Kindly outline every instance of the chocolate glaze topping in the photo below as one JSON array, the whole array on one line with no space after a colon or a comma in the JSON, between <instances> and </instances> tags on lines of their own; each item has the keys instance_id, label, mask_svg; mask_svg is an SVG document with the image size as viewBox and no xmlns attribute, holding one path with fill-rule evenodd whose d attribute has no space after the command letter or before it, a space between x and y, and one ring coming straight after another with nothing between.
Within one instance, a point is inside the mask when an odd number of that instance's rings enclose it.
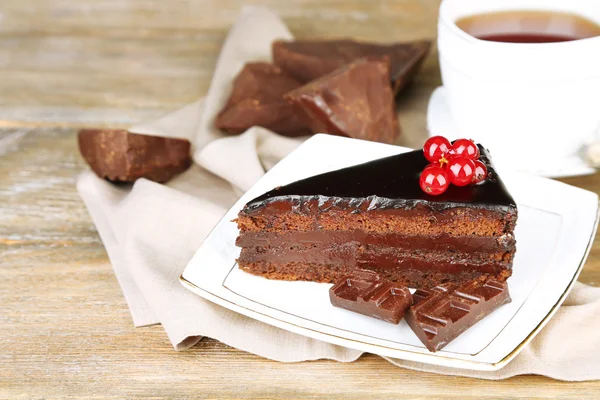
<instances>
[{"instance_id":1,"label":"chocolate glaze topping","mask_svg":"<svg viewBox=\"0 0 600 400\"><path fill-rule=\"evenodd\" d=\"M482 184L463 187L450 186L446 192L438 196L432 196L423 192L419 185L419 177L421 172L429 163L425 158L421 149L380 159L307 178L272 190L254 199L247 204L242 213L251 214L274 202L283 202L292 203L292 210L302 208L307 202L318 203L318 207L322 212L324 208L335 207L360 212L385 209L398 209L411 210L418 206L423 206L438 211L450 208L462 207L475 208L504 213L516 213L517 209L515 201L492 166L489 152L478 144L481 154L480 160L488 167L488 177Z\"/></svg>"}]
</instances>

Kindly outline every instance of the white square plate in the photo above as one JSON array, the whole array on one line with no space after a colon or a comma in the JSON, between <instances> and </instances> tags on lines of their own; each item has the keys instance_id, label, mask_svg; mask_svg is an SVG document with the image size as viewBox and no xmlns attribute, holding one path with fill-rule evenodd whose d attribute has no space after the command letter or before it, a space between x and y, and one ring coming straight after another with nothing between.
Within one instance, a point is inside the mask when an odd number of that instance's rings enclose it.
<instances>
[{"instance_id":1,"label":"white square plate","mask_svg":"<svg viewBox=\"0 0 600 400\"><path fill-rule=\"evenodd\" d=\"M598 223L598 198L596 194L548 179L518 174L500 174L518 204L519 217L516 229L517 249L509 285L512 301L475 325L441 351L434 353L428 351L404 321L397 326L331 306L328 295L330 284L270 280L245 273L238 268L236 262L240 250L234 245L238 232L233 220L248 201L275 187L317 174L408 151L406 148L327 135L315 135L273 168L240 199L216 226L193 257L180 278L184 286L210 301L263 322L300 334L339 345L385 356L453 367L481 370L497 370L510 361L548 321L563 301L582 268L593 240Z\"/></svg>"}]
</instances>

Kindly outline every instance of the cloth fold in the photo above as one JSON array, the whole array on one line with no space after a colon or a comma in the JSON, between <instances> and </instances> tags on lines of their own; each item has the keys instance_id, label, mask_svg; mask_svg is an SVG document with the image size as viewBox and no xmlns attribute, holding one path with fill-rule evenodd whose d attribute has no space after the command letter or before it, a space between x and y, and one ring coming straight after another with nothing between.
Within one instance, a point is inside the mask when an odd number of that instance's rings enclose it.
<instances>
[{"instance_id":1,"label":"cloth fold","mask_svg":"<svg viewBox=\"0 0 600 400\"><path fill-rule=\"evenodd\" d=\"M184 107L158 120L129 128L133 132L165 136L186 137L194 143L194 167L164 185L142 179L131 185L114 185L98 178L90 171L82 173L77 182L77 188L90 213L105 246L136 326L161 323L176 351L194 346L204 336L211 337L233 347L271 359L286 362L326 359L348 362L358 359L362 352L322 342L279 329L238 314L209 302L188 291L180 285L178 278L192 256L213 227L240 195L254 184L265 172L302 142L302 138L286 138L262 128L255 127L238 136L225 136L212 127L212 121L227 97L232 79L246 61L269 60L271 41L278 38L292 39L291 34L277 16L264 9L250 8L244 10L225 41L207 97ZM600 338L596 316L600 314L600 290L578 283L567 300L550 323L509 365L497 372L482 372L446 368L387 358L393 364L410 369L488 379L501 379L520 374L538 374L564 380L600 379Z\"/></svg>"}]
</instances>

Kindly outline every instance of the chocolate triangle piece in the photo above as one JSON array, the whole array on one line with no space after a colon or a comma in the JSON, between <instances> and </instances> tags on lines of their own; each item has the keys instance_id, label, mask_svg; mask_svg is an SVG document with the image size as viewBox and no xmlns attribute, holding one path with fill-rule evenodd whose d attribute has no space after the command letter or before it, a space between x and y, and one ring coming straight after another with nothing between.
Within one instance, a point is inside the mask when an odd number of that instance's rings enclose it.
<instances>
[{"instance_id":1,"label":"chocolate triangle piece","mask_svg":"<svg viewBox=\"0 0 600 400\"><path fill-rule=\"evenodd\" d=\"M284 94L300 86L301 83L275 65L263 62L247 63L234 81L231 94L226 104L215 120L215 126L229 133L238 134L253 126L260 126L287 136L299 136L309 134L300 113L289 103L284 100Z\"/></svg>"},{"instance_id":2,"label":"chocolate triangle piece","mask_svg":"<svg viewBox=\"0 0 600 400\"><path fill-rule=\"evenodd\" d=\"M431 43L427 41L419 41L403 43L383 44L360 42L348 39L325 41L306 40L296 41L277 41L273 43L272 50L274 63L292 75L300 81L306 83L325 75L359 58L389 56L391 61L390 78L394 94L398 93L416 74L428 54Z\"/></svg>"},{"instance_id":3,"label":"chocolate triangle piece","mask_svg":"<svg viewBox=\"0 0 600 400\"><path fill-rule=\"evenodd\" d=\"M187 139L170 138L138 134L119 129L81 129L78 135L78 142L81 155L99 177L115 182L133 182L140 178L145 178L156 182L163 183L185 170L191 165L190 143Z\"/></svg>"},{"instance_id":4,"label":"chocolate triangle piece","mask_svg":"<svg viewBox=\"0 0 600 400\"><path fill-rule=\"evenodd\" d=\"M243 271L271 279L302 280L333 283L358 270L371 270L389 281L412 288L431 287L447 282L461 283L480 277L492 277L501 282L510 277L516 246L514 234L518 214L516 204L492 165L488 151L480 145L480 161L487 166L488 176L481 184L460 187L452 185L441 195L435 197L424 192L419 185L419 175L429 163L420 149L317 175L275 188L248 202L239 213L237 219L239 234L236 244L241 248L238 264ZM345 151L341 148L330 151Z\"/></svg>"},{"instance_id":5,"label":"chocolate triangle piece","mask_svg":"<svg viewBox=\"0 0 600 400\"><path fill-rule=\"evenodd\" d=\"M481 278L459 284L448 284L435 287L431 289L418 289L414 294L414 304L406 314L406 320L411 328L431 352L439 351L469 328L501 306L511 301L507 283L498 281L493 278Z\"/></svg>"},{"instance_id":6,"label":"chocolate triangle piece","mask_svg":"<svg viewBox=\"0 0 600 400\"><path fill-rule=\"evenodd\" d=\"M391 144L394 143L400 133L392 90L388 83L389 69L389 58L380 58L378 59L359 59L336 70L329 74L307 84L286 94L285 98L294 104L304 112L307 124L313 133L326 133Z\"/></svg>"},{"instance_id":7,"label":"chocolate triangle piece","mask_svg":"<svg viewBox=\"0 0 600 400\"><path fill-rule=\"evenodd\" d=\"M334 284L329 291L331 304L337 307L342 308L398 325L406 311L412 304L412 297L408 288L400 285L396 285L387 280L382 278L377 274L371 271L365 270L359 270L350 275L343 278Z\"/></svg>"}]
</instances>

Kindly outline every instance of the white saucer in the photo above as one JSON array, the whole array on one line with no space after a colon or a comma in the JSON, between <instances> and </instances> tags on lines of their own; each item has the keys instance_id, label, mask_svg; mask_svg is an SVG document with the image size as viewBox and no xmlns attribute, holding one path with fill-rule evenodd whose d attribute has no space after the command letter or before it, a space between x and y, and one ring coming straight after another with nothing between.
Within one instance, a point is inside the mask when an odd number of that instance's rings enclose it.
<instances>
[{"instance_id":1,"label":"white saucer","mask_svg":"<svg viewBox=\"0 0 600 400\"><path fill-rule=\"evenodd\" d=\"M444 87L440 85L432 94L429 102L427 116L427 125L430 136L440 135L452 139L460 138L461 136L451 114L446 98L446 91ZM574 156L563 159L553 159L551 164L541 166L523 165L511 165L511 169L529 174L553 178L587 175L595 173L595 169L589 166L579 157ZM498 169L504 171L506 167L500 166L496 162ZM518 162L518 160L513 160L513 162Z\"/></svg>"}]
</instances>

